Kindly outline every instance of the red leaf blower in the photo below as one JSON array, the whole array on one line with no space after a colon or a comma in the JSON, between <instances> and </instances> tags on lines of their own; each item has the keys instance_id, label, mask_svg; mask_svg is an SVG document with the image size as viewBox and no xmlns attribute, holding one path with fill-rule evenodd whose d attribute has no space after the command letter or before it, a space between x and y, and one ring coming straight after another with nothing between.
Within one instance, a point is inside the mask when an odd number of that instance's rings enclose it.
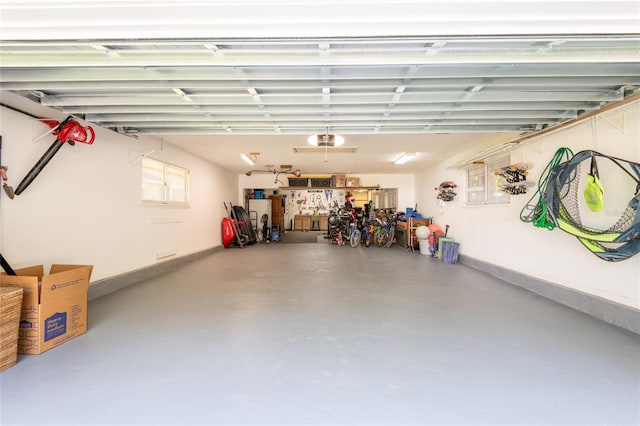
<instances>
[{"instance_id":1,"label":"red leaf blower","mask_svg":"<svg viewBox=\"0 0 640 426\"><path fill-rule=\"evenodd\" d=\"M15 195L19 195L27 188L64 144L66 142L73 146L76 142L88 144L93 144L96 135L90 126L84 127L70 116L61 122L53 120L41 120L53 129L52 134L56 136L56 139L46 152L42 156L20 183L15 191Z\"/></svg>"}]
</instances>

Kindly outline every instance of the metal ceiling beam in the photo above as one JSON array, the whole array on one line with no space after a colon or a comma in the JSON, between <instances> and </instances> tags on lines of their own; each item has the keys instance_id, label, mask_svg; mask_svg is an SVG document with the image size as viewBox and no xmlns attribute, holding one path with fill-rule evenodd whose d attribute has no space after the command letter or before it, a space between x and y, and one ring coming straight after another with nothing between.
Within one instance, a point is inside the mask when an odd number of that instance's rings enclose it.
<instances>
[{"instance_id":1,"label":"metal ceiling beam","mask_svg":"<svg viewBox=\"0 0 640 426\"><path fill-rule=\"evenodd\" d=\"M511 125L523 127L531 124L527 120L512 118L498 118L468 119L445 117L441 117L437 119L411 119L407 118L399 119L389 118L383 121L385 127L442 126L446 125L457 126L504 126ZM219 123L227 123L227 120L215 119L204 119L197 121L181 121L177 120L158 122L132 120L126 123L126 127L133 127L141 130L147 128L202 128L216 127ZM362 127L374 127L381 124L380 118L367 119L363 118L345 118L331 119L331 127L336 128L357 126ZM294 120L279 120L273 122L282 128L295 128L302 129L318 127L322 127L325 123L323 119L311 120L298 119ZM234 129L247 129L259 127L269 124L268 120L248 120L246 121L234 121ZM560 119L537 119L536 124L542 125L560 122ZM106 127L115 127L123 124L120 122L100 121L100 124Z\"/></svg>"},{"instance_id":2,"label":"metal ceiling beam","mask_svg":"<svg viewBox=\"0 0 640 426\"><path fill-rule=\"evenodd\" d=\"M411 103L397 105L394 109L395 113L408 112L441 112L488 111L501 111L505 110L518 111L549 111L560 109L569 111L582 110L593 110L598 108L602 105L598 101L586 102L578 102L559 101L555 102L505 102L497 104L469 102L460 104L454 102L444 103L422 104ZM222 113L245 114L254 114L259 112L255 108L233 105L208 105L202 106L182 105L91 105L89 106L68 106L59 108L65 113L82 115L87 114L121 113L128 114L191 113L195 111L203 113L217 114ZM386 109L386 105L331 105L328 110L321 106L313 105L269 105L266 109L275 113L312 113L321 114L325 112L334 113L376 112L383 113Z\"/></svg>"},{"instance_id":3,"label":"metal ceiling beam","mask_svg":"<svg viewBox=\"0 0 640 426\"><path fill-rule=\"evenodd\" d=\"M84 119L88 121L101 123L144 122L150 123L157 122L179 121L185 123L207 121L205 120L220 121L247 122L256 120L256 118L264 116L262 111L248 111L244 114L214 114L202 113L178 114L174 113L154 114L139 113L135 114L128 113L122 114L85 114ZM448 116L448 119L489 119L493 120L500 119L533 120L559 120L573 118L577 115L573 112L561 111L459 111L453 116ZM362 112L346 114L331 114L332 121L358 120L380 120L380 114L385 111L380 110L373 113L366 113ZM444 118L443 112L419 113L404 112L393 115L394 120L434 120ZM312 120L319 114L295 114L291 113L285 114L271 113L272 118L277 121L291 122ZM321 115L317 120L325 120Z\"/></svg>"},{"instance_id":4,"label":"metal ceiling beam","mask_svg":"<svg viewBox=\"0 0 640 426\"><path fill-rule=\"evenodd\" d=\"M637 78L639 75L637 58L636 62L626 63L595 63L591 62L551 64L525 63L478 64L462 66L435 64L428 66L400 65L360 67L244 67L240 68L225 66L191 67L183 66L174 68L152 67L127 67L107 68L89 67L77 68L61 68L51 65L45 69L18 68L14 69L2 63L0 82L59 81L161 81L182 80L205 81L230 81L244 79L249 79L253 82L268 81L286 81L363 80L378 80L406 78L416 79L501 78L525 78L624 77Z\"/></svg>"},{"instance_id":5,"label":"metal ceiling beam","mask_svg":"<svg viewBox=\"0 0 640 426\"><path fill-rule=\"evenodd\" d=\"M368 134L377 133L400 134L458 133L496 133L511 132L524 133L534 131L535 126L528 126L524 128L520 126L484 126L480 125L458 126L447 125L427 127L420 125L418 126L387 126L378 130L372 127L362 126L329 127L330 133L353 134ZM239 128L224 126L212 126L208 128L194 128L190 127L180 128L171 128L135 129L127 133L145 135L227 135L231 134L238 135L254 135L275 134L272 125L265 125L248 128ZM288 128L280 127L280 133L294 135L324 133L328 127L318 126L313 128Z\"/></svg>"},{"instance_id":6,"label":"metal ceiling beam","mask_svg":"<svg viewBox=\"0 0 640 426\"><path fill-rule=\"evenodd\" d=\"M589 76L555 77L540 76L536 77L505 77L445 78L412 78L409 83L404 83L407 87L420 89L437 88L464 88L481 84L489 88L515 88L528 89L539 88L604 89L621 85L640 85L640 75L632 76ZM0 90L42 90L82 90L86 92L104 90L169 89L177 86L197 90L244 90L246 85L241 82L233 80L143 80L69 81L41 80L21 81L11 81L12 73L9 69L0 79ZM264 90L290 90L297 89L320 90L328 84L335 90L352 89L395 89L405 80L399 76L395 79L375 79L347 80L333 79L328 82L308 80L257 80L255 85Z\"/></svg>"},{"instance_id":7,"label":"metal ceiling beam","mask_svg":"<svg viewBox=\"0 0 640 426\"><path fill-rule=\"evenodd\" d=\"M547 35L541 34L519 35L466 35L450 36L444 35L424 36L404 36L400 35L386 36L338 37L340 36L320 37L271 38L266 36L259 38L190 38L186 37L174 38L156 38L126 39L122 38L84 39L77 38L69 40L45 38L37 39L11 39L6 36L2 46L14 49L60 48L79 49L99 45L120 50L131 48L176 49L197 46L210 50L273 51L296 51L302 49L324 52L331 50L344 50L359 51L363 49L382 49L391 48L397 51L412 50L441 50L475 45L484 48L506 47L511 48L534 47L540 49L551 49L561 45L577 47L595 47L614 44L619 45L631 44L639 36L635 33L603 34L594 33L573 35L559 33Z\"/></svg>"},{"instance_id":8,"label":"metal ceiling beam","mask_svg":"<svg viewBox=\"0 0 640 426\"><path fill-rule=\"evenodd\" d=\"M224 56L213 55L204 48L196 51L182 50L109 50L105 53L97 50L85 51L56 49L52 51L43 49L19 51L1 51L0 58L4 68L38 68L55 66L75 68L80 67L104 67L108 68L131 67L214 66L218 65L248 67L293 66L311 67L316 66L379 66L389 65L480 64L521 63L561 63L584 62L602 63L617 62L634 62L640 53L639 47L624 47L612 48L571 49L559 48L540 53L539 48L525 49L462 49L458 51L441 51L436 55L425 55L426 49L415 53L371 50L356 52L343 52L332 50L330 55L322 55L317 52L261 52L257 53L245 52L225 52Z\"/></svg>"},{"instance_id":9,"label":"metal ceiling beam","mask_svg":"<svg viewBox=\"0 0 640 426\"><path fill-rule=\"evenodd\" d=\"M467 98L462 97L460 91L441 92L437 91L416 93L404 93L398 104L407 103L466 102L535 102L569 101L600 102L613 102L623 99L623 93L619 90L614 91L558 91L554 92L538 91L512 91L478 92ZM42 105L54 107L75 106L122 105L177 105L186 103L182 96L161 94L153 95L140 93L129 96L118 95L110 96L44 96L41 100ZM280 95L260 95L261 102L266 106L271 105L322 105L323 99L321 94L315 96L306 94L284 93ZM331 104L353 105L364 104L390 104L389 94L371 93L357 94L334 94L331 98ZM202 105L255 105L253 96L247 95L232 96L224 94L203 96L189 95L195 104Z\"/></svg>"}]
</instances>

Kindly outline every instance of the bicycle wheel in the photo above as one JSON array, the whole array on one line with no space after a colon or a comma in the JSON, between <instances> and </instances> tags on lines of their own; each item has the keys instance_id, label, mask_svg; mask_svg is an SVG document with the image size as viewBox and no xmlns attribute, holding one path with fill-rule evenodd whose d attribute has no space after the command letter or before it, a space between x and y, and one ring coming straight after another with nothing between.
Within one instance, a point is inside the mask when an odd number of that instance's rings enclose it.
<instances>
[{"instance_id":1,"label":"bicycle wheel","mask_svg":"<svg viewBox=\"0 0 640 426\"><path fill-rule=\"evenodd\" d=\"M361 239L361 231L357 229L356 229L351 233L350 240L350 244L352 248L353 248L357 247L360 243Z\"/></svg>"},{"instance_id":2,"label":"bicycle wheel","mask_svg":"<svg viewBox=\"0 0 640 426\"><path fill-rule=\"evenodd\" d=\"M385 247L391 247L393 244L395 240L395 228L393 227L389 229L388 234L388 238L385 244Z\"/></svg>"},{"instance_id":3,"label":"bicycle wheel","mask_svg":"<svg viewBox=\"0 0 640 426\"><path fill-rule=\"evenodd\" d=\"M376 231L375 239L375 243L377 247L384 247L388 239L388 230L385 228L380 228L380 229Z\"/></svg>"},{"instance_id":4,"label":"bicycle wheel","mask_svg":"<svg viewBox=\"0 0 640 426\"><path fill-rule=\"evenodd\" d=\"M341 233L339 229L337 228L333 228L330 232L330 240L333 245L335 243L339 244L339 237Z\"/></svg>"}]
</instances>

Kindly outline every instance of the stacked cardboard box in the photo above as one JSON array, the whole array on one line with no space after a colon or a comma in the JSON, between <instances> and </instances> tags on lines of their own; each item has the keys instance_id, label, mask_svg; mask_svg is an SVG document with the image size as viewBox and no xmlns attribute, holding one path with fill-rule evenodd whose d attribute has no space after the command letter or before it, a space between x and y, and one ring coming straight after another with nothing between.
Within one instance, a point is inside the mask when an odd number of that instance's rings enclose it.
<instances>
[{"instance_id":1,"label":"stacked cardboard box","mask_svg":"<svg viewBox=\"0 0 640 426\"><path fill-rule=\"evenodd\" d=\"M360 185L360 179L357 177L348 177L346 180L346 187L359 187Z\"/></svg>"},{"instance_id":2,"label":"stacked cardboard box","mask_svg":"<svg viewBox=\"0 0 640 426\"><path fill-rule=\"evenodd\" d=\"M346 175L342 174L337 174L339 175L332 175L331 178L331 187L341 188L346 186Z\"/></svg>"}]
</instances>

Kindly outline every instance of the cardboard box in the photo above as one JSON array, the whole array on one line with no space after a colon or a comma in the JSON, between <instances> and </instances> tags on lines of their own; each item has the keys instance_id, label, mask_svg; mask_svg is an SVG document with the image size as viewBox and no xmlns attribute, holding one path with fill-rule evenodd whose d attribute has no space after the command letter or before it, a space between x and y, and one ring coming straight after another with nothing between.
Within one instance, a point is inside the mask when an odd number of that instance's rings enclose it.
<instances>
[{"instance_id":1,"label":"cardboard box","mask_svg":"<svg viewBox=\"0 0 640 426\"><path fill-rule=\"evenodd\" d=\"M346 187L359 187L360 185L360 178L358 177L347 177L346 180Z\"/></svg>"},{"instance_id":2,"label":"cardboard box","mask_svg":"<svg viewBox=\"0 0 640 426\"><path fill-rule=\"evenodd\" d=\"M44 275L44 267L40 265L15 270L17 275L13 276L4 274L0 275L0 284L4 285L13 284L22 287L24 291L20 321L20 325L18 345L18 353L27 354L39 354L87 332L87 295L90 277L93 266L87 265L65 265L53 264L51 268L49 275Z\"/></svg>"},{"instance_id":3,"label":"cardboard box","mask_svg":"<svg viewBox=\"0 0 640 426\"><path fill-rule=\"evenodd\" d=\"M334 187L339 188L346 187L346 175L342 174L338 174L340 175L332 175L331 178L331 186Z\"/></svg>"}]
</instances>

